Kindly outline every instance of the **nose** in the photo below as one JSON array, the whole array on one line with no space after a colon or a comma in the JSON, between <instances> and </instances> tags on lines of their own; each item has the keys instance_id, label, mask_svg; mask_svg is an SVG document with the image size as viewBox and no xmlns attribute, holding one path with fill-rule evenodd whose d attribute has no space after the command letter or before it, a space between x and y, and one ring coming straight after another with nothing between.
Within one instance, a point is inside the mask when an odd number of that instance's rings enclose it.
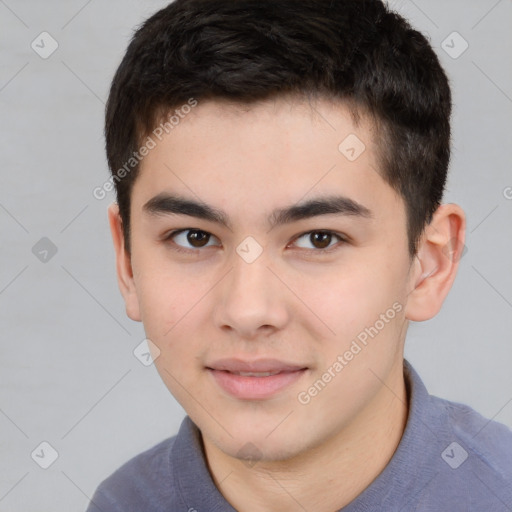
<instances>
[{"instance_id":1,"label":"nose","mask_svg":"<svg viewBox=\"0 0 512 512\"><path fill-rule=\"evenodd\" d=\"M239 337L246 339L253 339L264 334L268 334L284 328L289 321L289 299L286 295L286 288L278 277L270 262L264 253L255 261L248 263L236 253L233 254L232 267L230 271L216 288L214 316L214 322L220 329L232 331Z\"/></svg>"}]
</instances>

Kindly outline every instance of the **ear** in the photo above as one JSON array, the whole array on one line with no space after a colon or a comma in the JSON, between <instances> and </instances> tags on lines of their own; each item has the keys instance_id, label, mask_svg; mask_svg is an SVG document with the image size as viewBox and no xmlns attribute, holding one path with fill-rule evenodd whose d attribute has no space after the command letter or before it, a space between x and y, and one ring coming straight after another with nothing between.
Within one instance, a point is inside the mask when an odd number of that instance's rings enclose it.
<instances>
[{"instance_id":1,"label":"ear","mask_svg":"<svg viewBox=\"0 0 512 512\"><path fill-rule=\"evenodd\" d=\"M407 319L415 321L423 321L434 317L439 311L454 281L460 260L465 251L465 233L466 223L464 211L457 204L443 204L436 210L430 223L426 228L420 241L417 254L410 273L410 288L413 292L409 292L405 313Z\"/></svg>"},{"instance_id":2,"label":"ear","mask_svg":"<svg viewBox=\"0 0 512 512\"><path fill-rule=\"evenodd\" d=\"M127 317L135 321L141 321L140 310L132 271L131 258L125 248L122 220L119 212L119 208L116 203L112 203L108 209L108 215L113 242L116 254L116 267L118 283L121 292L125 301Z\"/></svg>"}]
</instances>

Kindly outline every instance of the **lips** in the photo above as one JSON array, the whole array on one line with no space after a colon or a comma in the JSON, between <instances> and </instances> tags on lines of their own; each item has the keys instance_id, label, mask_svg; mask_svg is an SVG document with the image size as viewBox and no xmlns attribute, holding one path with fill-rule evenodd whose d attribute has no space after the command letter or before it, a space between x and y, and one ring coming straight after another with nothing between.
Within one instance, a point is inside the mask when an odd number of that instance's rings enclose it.
<instances>
[{"instance_id":1,"label":"lips","mask_svg":"<svg viewBox=\"0 0 512 512\"><path fill-rule=\"evenodd\" d=\"M222 359L208 365L206 367L215 370L220 370L227 371L231 373L269 373L292 372L306 368L305 366L289 363L274 359L261 359L252 361L248 361L232 358L230 359Z\"/></svg>"},{"instance_id":2,"label":"lips","mask_svg":"<svg viewBox=\"0 0 512 512\"><path fill-rule=\"evenodd\" d=\"M301 378L307 372L307 367L274 359L263 359L252 361L246 361L238 359L222 359L208 365L207 369L215 382L224 391L236 398L246 400L260 400L272 397Z\"/></svg>"},{"instance_id":3,"label":"lips","mask_svg":"<svg viewBox=\"0 0 512 512\"><path fill-rule=\"evenodd\" d=\"M273 371L269 371L265 372L229 372L231 373L242 376L247 377L266 377L274 375L281 373L281 371L277 371L271 372Z\"/></svg>"}]
</instances>

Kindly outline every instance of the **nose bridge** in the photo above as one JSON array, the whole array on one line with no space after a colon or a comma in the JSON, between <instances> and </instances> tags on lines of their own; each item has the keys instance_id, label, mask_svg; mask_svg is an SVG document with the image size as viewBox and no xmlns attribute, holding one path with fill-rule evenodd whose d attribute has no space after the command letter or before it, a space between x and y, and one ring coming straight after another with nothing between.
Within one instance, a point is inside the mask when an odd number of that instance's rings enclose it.
<instances>
[{"instance_id":1,"label":"nose bridge","mask_svg":"<svg viewBox=\"0 0 512 512\"><path fill-rule=\"evenodd\" d=\"M284 303L285 299L279 289L282 285L269 268L272 264L264 250L256 259L246 258L237 251L233 253L231 270L223 281L219 299L216 306L215 319L218 326L228 326L245 336L250 337L262 326L281 328L286 321L286 308Z\"/></svg>"}]
</instances>

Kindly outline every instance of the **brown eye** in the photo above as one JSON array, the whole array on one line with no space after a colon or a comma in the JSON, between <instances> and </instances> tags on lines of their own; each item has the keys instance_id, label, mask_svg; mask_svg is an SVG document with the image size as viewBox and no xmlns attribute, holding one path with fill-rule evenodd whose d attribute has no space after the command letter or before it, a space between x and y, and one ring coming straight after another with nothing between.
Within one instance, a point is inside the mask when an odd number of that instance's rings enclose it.
<instances>
[{"instance_id":1,"label":"brown eye","mask_svg":"<svg viewBox=\"0 0 512 512\"><path fill-rule=\"evenodd\" d=\"M197 230L189 230L187 236L187 241L194 247L203 247L208 243L210 236L209 234L203 231Z\"/></svg>"},{"instance_id":2,"label":"brown eye","mask_svg":"<svg viewBox=\"0 0 512 512\"><path fill-rule=\"evenodd\" d=\"M170 243L172 249L179 251L192 251L216 245L221 245L214 242L219 240L213 235L200 229L192 228L185 228L187 229L182 229L172 232L164 238L165 241Z\"/></svg>"},{"instance_id":3,"label":"brown eye","mask_svg":"<svg viewBox=\"0 0 512 512\"><path fill-rule=\"evenodd\" d=\"M322 249L327 247L330 245L332 238L332 234L324 232L314 232L310 234L310 240L314 247Z\"/></svg>"},{"instance_id":4,"label":"brown eye","mask_svg":"<svg viewBox=\"0 0 512 512\"><path fill-rule=\"evenodd\" d=\"M335 249L335 246L347 242L347 240L344 236L331 231L321 230L307 232L296 238L293 245L300 248L321 253Z\"/></svg>"}]
</instances>

